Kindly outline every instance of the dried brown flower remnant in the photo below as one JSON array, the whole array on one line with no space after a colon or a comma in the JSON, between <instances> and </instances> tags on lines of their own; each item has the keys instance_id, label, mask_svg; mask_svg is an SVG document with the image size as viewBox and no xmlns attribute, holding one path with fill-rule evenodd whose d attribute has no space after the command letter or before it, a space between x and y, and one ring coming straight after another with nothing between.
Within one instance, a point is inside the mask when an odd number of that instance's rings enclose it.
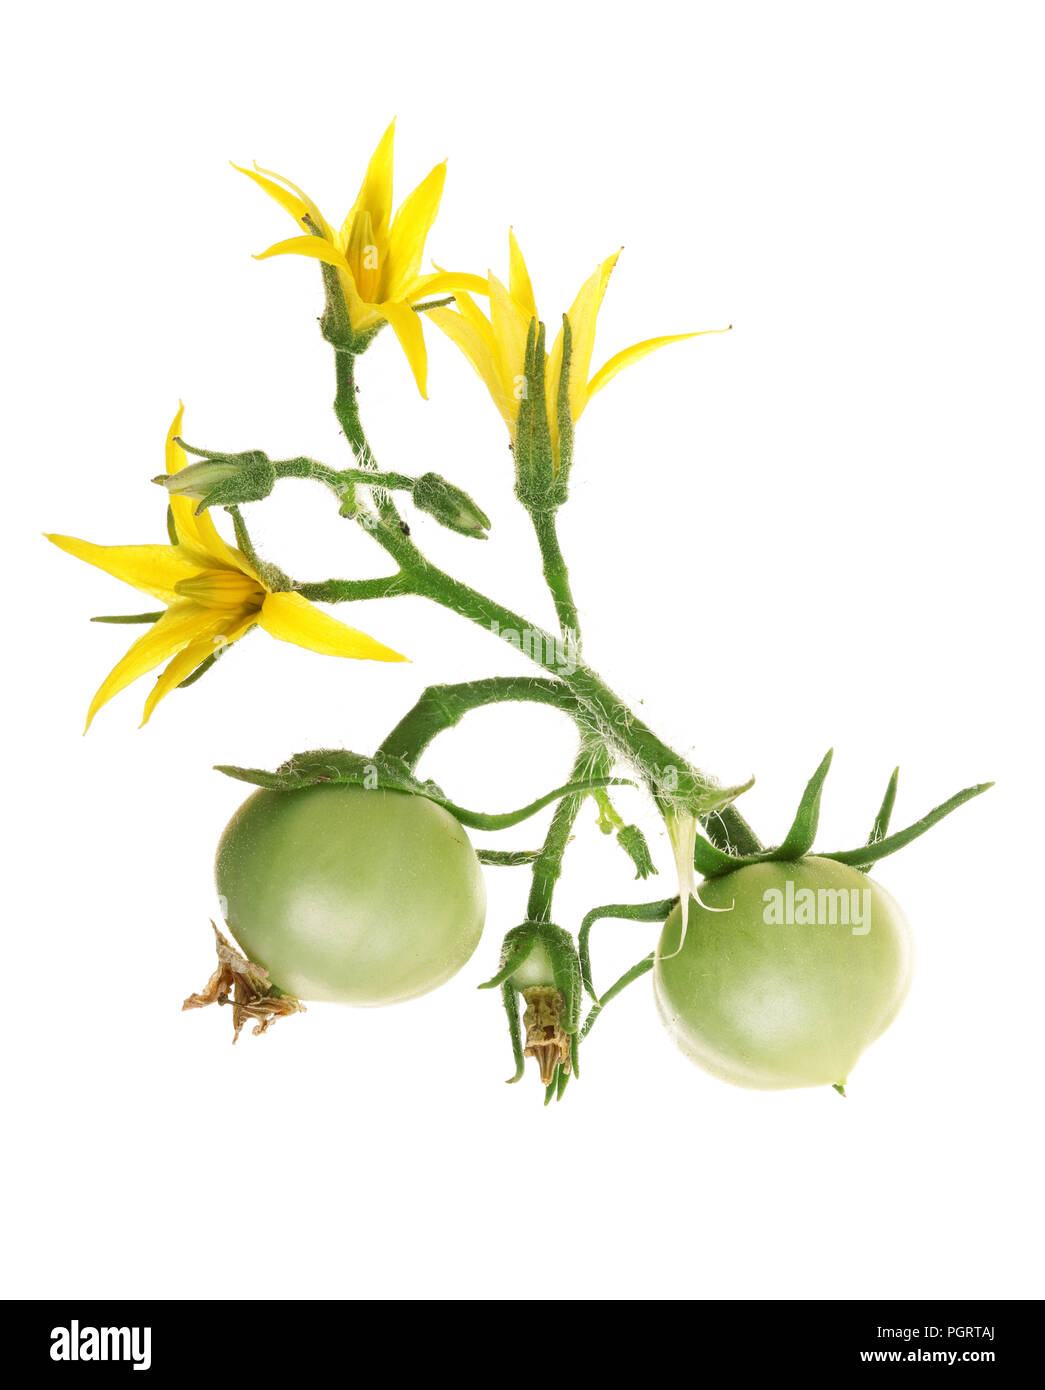
<instances>
[{"instance_id":1,"label":"dried brown flower remnant","mask_svg":"<svg viewBox=\"0 0 1045 1390\"><path fill-rule=\"evenodd\" d=\"M538 1062L542 1084L549 1085L554 1079L556 1066L560 1064L567 1075L570 1070L570 1041L560 1022L566 1006L562 992L553 986L537 986L522 991L526 1006L523 1018L526 1034L525 1056L535 1058Z\"/></svg>"},{"instance_id":2,"label":"dried brown flower remnant","mask_svg":"<svg viewBox=\"0 0 1045 1390\"><path fill-rule=\"evenodd\" d=\"M234 1044L248 1019L257 1020L253 1035L262 1034L277 1018L304 1011L306 1006L291 996L279 993L270 983L268 971L249 961L231 945L212 921L211 925L215 933L218 965L202 992L190 995L183 1003L183 1010L205 1007L213 1003L233 1005Z\"/></svg>"}]
</instances>

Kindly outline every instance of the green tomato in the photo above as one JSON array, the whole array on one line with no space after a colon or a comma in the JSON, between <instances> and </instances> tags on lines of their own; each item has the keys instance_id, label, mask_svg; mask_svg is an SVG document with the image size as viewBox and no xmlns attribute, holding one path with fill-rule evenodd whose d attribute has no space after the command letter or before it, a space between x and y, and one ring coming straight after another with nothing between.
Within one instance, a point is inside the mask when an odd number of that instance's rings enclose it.
<instances>
[{"instance_id":1,"label":"green tomato","mask_svg":"<svg viewBox=\"0 0 1045 1390\"><path fill-rule=\"evenodd\" d=\"M448 980L469 960L480 938L485 916L485 887L478 859L461 825L448 811L422 796L337 783L289 791L259 790L243 804L227 826L217 851L216 876L228 928L248 958L268 970L274 986L300 999L337 1001L359 1006L382 1005L418 997Z\"/></svg>"},{"instance_id":2,"label":"green tomato","mask_svg":"<svg viewBox=\"0 0 1045 1390\"><path fill-rule=\"evenodd\" d=\"M888 1027L900 1009L910 984L912 948L905 920L896 902L865 874L829 860L812 857L795 863L760 863L700 884L699 893L708 908L691 899L688 926L683 940L678 906L665 922L654 970L655 995L663 1020L682 1051L712 1075L746 1088L779 1089L843 1083L863 1051Z\"/></svg>"}]
</instances>

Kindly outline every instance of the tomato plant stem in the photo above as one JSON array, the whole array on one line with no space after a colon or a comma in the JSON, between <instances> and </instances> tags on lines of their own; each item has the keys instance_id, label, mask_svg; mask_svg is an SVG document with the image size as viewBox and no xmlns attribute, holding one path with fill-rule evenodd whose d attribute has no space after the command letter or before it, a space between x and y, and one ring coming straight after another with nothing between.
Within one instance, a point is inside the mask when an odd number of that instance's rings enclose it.
<instances>
[{"instance_id":1,"label":"tomato plant stem","mask_svg":"<svg viewBox=\"0 0 1045 1390\"><path fill-rule=\"evenodd\" d=\"M541 554L544 577L554 602L561 632L568 639L572 639L579 651L580 645L580 627L578 614L569 579L568 569L560 546L557 529L557 512L553 509L542 510L537 509L530 512Z\"/></svg>"}]
</instances>

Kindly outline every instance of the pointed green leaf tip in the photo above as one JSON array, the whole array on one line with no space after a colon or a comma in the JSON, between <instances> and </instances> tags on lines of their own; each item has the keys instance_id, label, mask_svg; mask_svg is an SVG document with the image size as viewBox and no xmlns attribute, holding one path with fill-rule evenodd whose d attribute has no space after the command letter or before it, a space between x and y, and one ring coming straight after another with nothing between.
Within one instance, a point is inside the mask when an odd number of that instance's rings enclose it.
<instances>
[{"instance_id":1,"label":"pointed green leaf tip","mask_svg":"<svg viewBox=\"0 0 1045 1390\"><path fill-rule=\"evenodd\" d=\"M869 868L880 859L896 852L918 838L960 806L991 788L995 783L989 782L966 788L935 808L920 820L903 830L887 837L870 846L865 846L849 851L823 853L821 857L854 867L865 869Z\"/></svg>"},{"instance_id":2,"label":"pointed green leaf tip","mask_svg":"<svg viewBox=\"0 0 1045 1390\"><path fill-rule=\"evenodd\" d=\"M514 1074L507 1079L507 1084L513 1084L521 1080L525 1072L525 1061L517 992L508 980L502 986L502 1002L506 1014L515 1068Z\"/></svg>"},{"instance_id":3,"label":"pointed green leaf tip","mask_svg":"<svg viewBox=\"0 0 1045 1390\"><path fill-rule=\"evenodd\" d=\"M778 850L776 857L786 860L798 859L807 854L812 847L818 827L823 786L833 758L833 749L829 749L807 784L790 830Z\"/></svg>"},{"instance_id":4,"label":"pointed green leaf tip","mask_svg":"<svg viewBox=\"0 0 1045 1390\"><path fill-rule=\"evenodd\" d=\"M694 855L695 867L707 878L717 877L756 863L801 859L812 850L818 823L822 788L832 757L830 750L808 783L791 829L780 846L748 855L729 855L707 841L698 838ZM896 794L899 768L893 772L868 842L853 850L832 852L816 851L817 855L866 872L880 859L896 852L919 837L960 806L992 787L995 783L989 782L966 788L935 808L920 820L902 831L887 835Z\"/></svg>"},{"instance_id":5,"label":"pointed green leaf tip","mask_svg":"<svg viewBox=\"0 0 1045 1390\"><path fill-rule=\"evenodd\" d=\"M149 624L154 623L164 616L165 610L135 614L94 616L89 620L92 622L107 624Z\"/></svg>"},{"instance_id":6,"label":"pointed green leaf tip","mask_svg":"<svg viewBox=\"0 0 1045 1390\"><path fill-rule=\"evenodd\" d=\"M897 765L891 776L880 808L875 819L868 841L868 845L875 845L885 838L890 822L898 786L899 767Z\"/></svg>"}]
</instances>

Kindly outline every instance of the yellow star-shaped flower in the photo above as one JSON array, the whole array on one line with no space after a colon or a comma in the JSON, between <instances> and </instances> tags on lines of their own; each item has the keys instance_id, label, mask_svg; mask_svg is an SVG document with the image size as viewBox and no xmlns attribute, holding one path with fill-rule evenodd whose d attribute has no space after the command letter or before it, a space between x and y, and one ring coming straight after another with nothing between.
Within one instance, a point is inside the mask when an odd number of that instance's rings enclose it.
<instances>
[{"instance_id":1,"label":"yellow star-shaped flower","mask_svg":"<svg viewBox=\"0 0 1045 1390\"><path fill-rule=\"evenodd\" d=\"M514 233L510 232L509 282L507 287L491 272L483 287L491 302L488 318L463 289L455 294L456 309L440 308L429 312L429 318L459 346L486 385L514 440L525 384L525 352L531 324L539 319L529 274ZM567 392L570 417L576 424L590 400L623 369L664 345L700 335L694 332L646 339L614 355L589 379L597 318L619 252L605 259L582 287L568 313L571 347ZM553 453L557 462L559 453L558 398L564 351L564 333L561 327L545 362L545 402Z\"/></svg>"},{"instance_id":2,"label":"yellow star-shaped flower","mask_svg":"<svg viewBox=\"0 0 1045 1390\"><path fill-rule=\"evenodd\" d=\"M471 289L479 294L487 291L483 277L445 272L423 275L420 270L426 239L437 214L445 179L445 162L435 167L392 216L393 149L395 121L390 123L369 164L357 199L339 231L329 225L314 202L292 182L267 170L236 167L254 181L304 227L307 233L275 244L257 258L293 253L316 259L336 269L353 331L362 334L389 322L404 349L422 396L426 395L427 360L421 325L412 305L425 296Z\"/></svg>"},{"instance_id":3,"label":"yellow star-shaped flower","mask_svg":"<svg viewBox=\"0 0 1045 1390\"><path fill-rule=\"evenodd\" d=\"M173 494L169 499L177 535L177 545L102 546L60 534L47 536L55 545L166 603L166 611L130 649L106 678L91 702L84 732L102 705L140 676L167 662L146 702L142 724L147 722L157 703L202 664L257 625L273 636L326 655L399 662L407 659L317 609L296 592L273 592L241 551L223 541L208 513L195 515L196 501ZM166 472L176 473L187 464L186 454L175 441L180 435L183 411L179 407L166 440Z\"/></svg>"}]
</instances>

